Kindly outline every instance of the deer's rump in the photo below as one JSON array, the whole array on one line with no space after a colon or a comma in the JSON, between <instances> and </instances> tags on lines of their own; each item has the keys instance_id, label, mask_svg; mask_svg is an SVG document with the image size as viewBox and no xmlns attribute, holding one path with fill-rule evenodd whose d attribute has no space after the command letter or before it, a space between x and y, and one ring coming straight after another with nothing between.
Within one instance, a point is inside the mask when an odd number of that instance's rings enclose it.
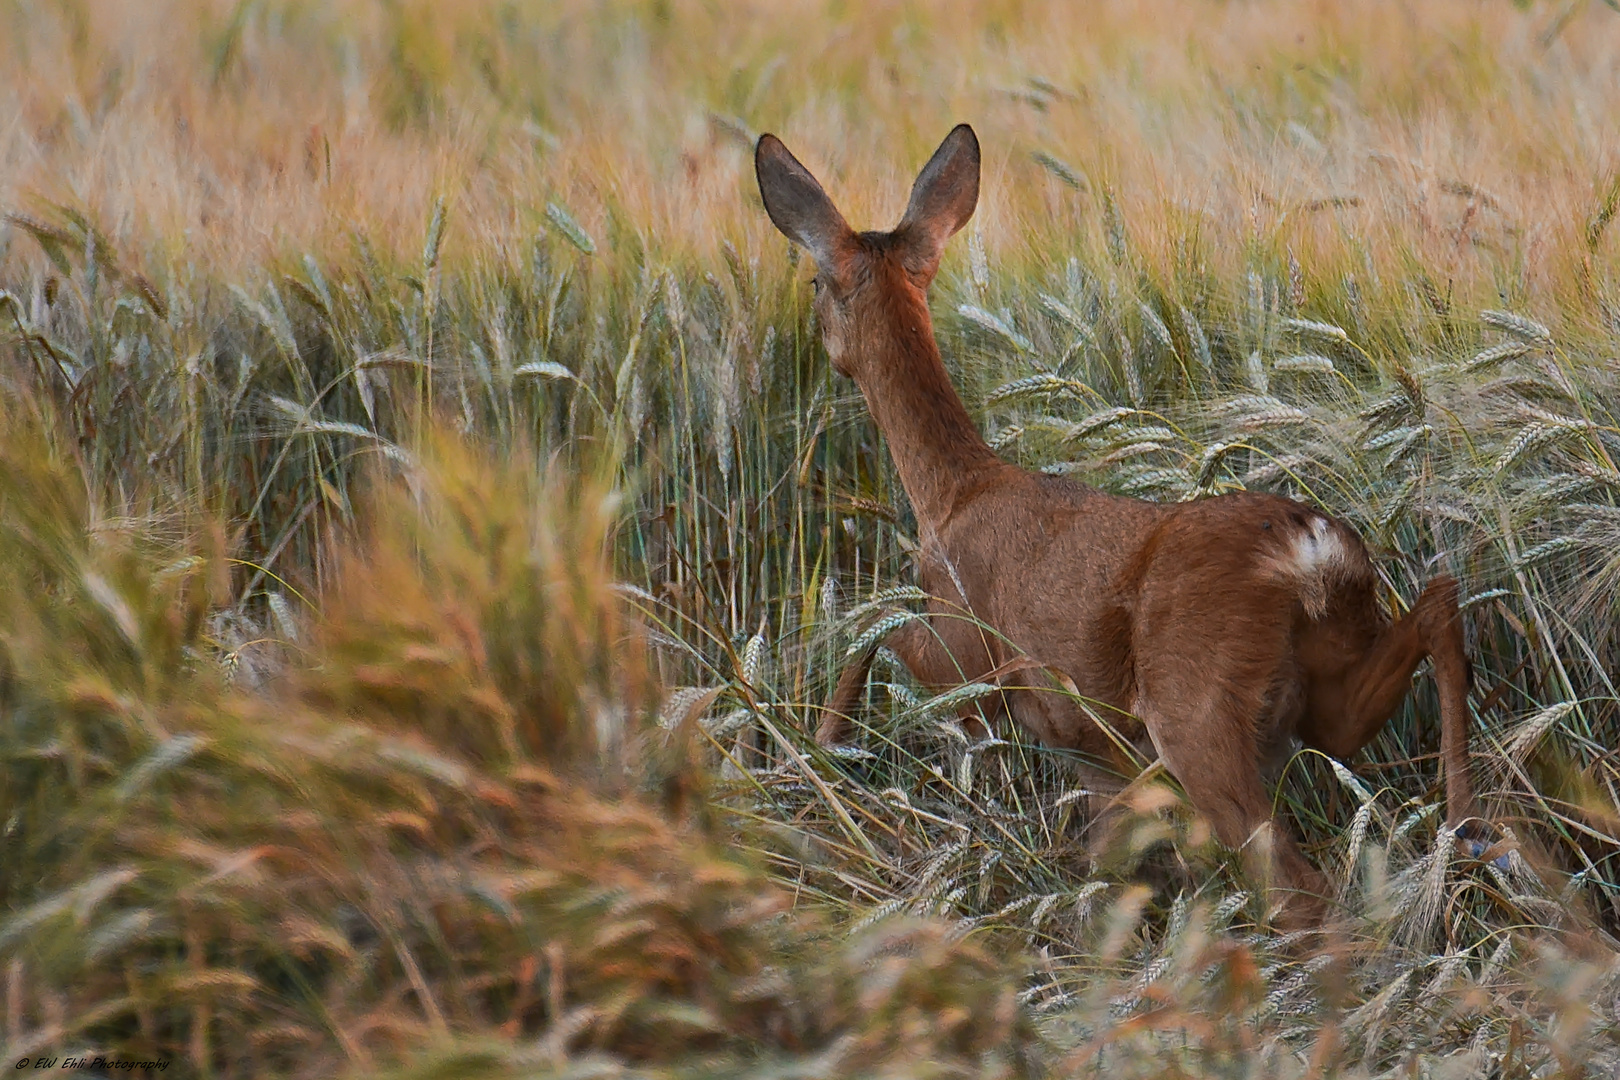
<instances>
[{"instance_id":1,"label":"deer's rump","mask_svg":"<svg viewBox=\"0 0 1620 1080\"><path fill-rule=\"evenodd\" d=\"M1087 633L1090 679L1100 697L1139 716L1152 712L1168 723L1215 708L1247 719L1249 730L1262 745L1283 741L1295 733L1320 684L1331 684L1387 623L1375 597L1376 573L1363 542L1348 525L1281 496L1240 493L1170 507L1122 566L1108 601L1098 610Z\"/></svg>"}]
</instances>

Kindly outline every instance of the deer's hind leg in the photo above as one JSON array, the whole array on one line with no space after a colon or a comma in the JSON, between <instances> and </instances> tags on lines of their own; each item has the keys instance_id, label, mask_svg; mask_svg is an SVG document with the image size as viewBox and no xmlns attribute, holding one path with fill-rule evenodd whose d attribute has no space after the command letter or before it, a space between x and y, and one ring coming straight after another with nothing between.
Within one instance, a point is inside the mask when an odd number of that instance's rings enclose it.
<instances>
[{"instance_id":1,"label":"deer's hind leg","mask_svg":"<svg viewBox=\"0 0 1620 1080\"><path fill-rule=\"evenodd\" d=\"M1286 826L1274 820L1261 769L1274 729L1287 726L1301 703L1290 625L1286 620L1252 620L1234 627L1216 611L1201 619L1199 608L1181 608L1171 635L1185 647L1172 647L1172 641L1138 640L1136 712L1145 723L1161 759L1223 844L1242 853L1246 866L1259 881L1268 875L1294 893L1283 908L1284 925L1297 928L1319 924L1325 916L1326 881L1304 856ZM1270 826L1270 866L1264 858L1265 843L1255 843L1262 828ZM1191 635L1199 637L1199 647L1192 647Z\"/></svg>"},{"instance_id":2,"label":"deer's hind leg","mask_svg":"<svg viewBox=\"0 0 1620 1080\"><path fill-rule=\"evenodd\" d=\"M1319 924L1326 913L1327 882L1303 855L1286 825L1273 818L1260 768L1259 749L1252 736L1251 721L1238 703L1211 695L1196 703L1185 703L1173 718L1147 704L1140 706L1164 764L1181 785L1193 806L1208 821L1220 843L1239 852L1250 875L1257 880L1271 879L1295 893L1284 906L1284 923L1294 929ZM1262 828L1269 828L1269 853L1260 839Z\"/></svg>"},{"instance_id":3,"label":"deer's hind leg","mask_svg":"<svg viewBox=\"0 0 1620 1080\"><path fill-rule=\"evenodd\" d=\"M1410 691L1412 674L1425 657L1431 658L1440 695L1442 747L1448 823L1455 827L1474 812L1468 765L1468 692L1470 679L1455 581L1447 575L1433 579L1403 618L1356 643L1342 641L1330 626L1314 644L1307 642L1307 654L1307 668L1330 668L1312 678L1307 711L1297 731L1303 743L1347 761L1378 734ZM1346 664L1344 654L1360 652Z\"/></svg>"}]
</instances>

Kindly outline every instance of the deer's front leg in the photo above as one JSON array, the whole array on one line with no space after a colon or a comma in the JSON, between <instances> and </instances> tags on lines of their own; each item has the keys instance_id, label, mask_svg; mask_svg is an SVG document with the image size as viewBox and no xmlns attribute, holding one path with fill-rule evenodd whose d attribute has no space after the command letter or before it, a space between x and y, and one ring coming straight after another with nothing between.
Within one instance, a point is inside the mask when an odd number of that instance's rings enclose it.
<instances>
[{"instance_id":1,"label":"deer's front leg","mask_svg":"<svg viewBox=\"0 0 1620 1080\"><path fill-rule=\"evenodd\" d=\"M988 646L972 623L947 617L911 620L889 635L885 643L898 656L912 676L929 689L937 692L983 676L993 668ZM843 672L815 737L823 747L847 742L851 729L851 716L864 691L869 670L878 646L876 642L868 652L852 661ZM981 736L987 733L980 714L999 707L999 698L964 705L957 715L972 735Z\"/></svg>"}]
</instances>

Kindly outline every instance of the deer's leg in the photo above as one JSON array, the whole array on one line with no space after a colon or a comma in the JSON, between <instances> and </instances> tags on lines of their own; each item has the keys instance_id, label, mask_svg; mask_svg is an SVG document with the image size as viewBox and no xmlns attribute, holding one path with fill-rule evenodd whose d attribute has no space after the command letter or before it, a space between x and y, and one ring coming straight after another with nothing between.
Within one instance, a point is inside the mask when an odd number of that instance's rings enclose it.
<instances>
[{"instance_id":1,"label":"deer's leg","mask_svg":"<svg viewBox=\"0 0 1620 1080\"><path fill-rule=\"evenodd\" d=\"M1262 742L1277 724L1291 724L1302 673L1295 656L1291 621L1273 618L1235 619L1236 606L1225 607L1178 596L1174 590L1184 579L1165 577L1165 591L1141 617L1134 645L1136 684L1135 710L1147 727L1160 757L1222 844L1241 852L1246 865L1258 880L1269 878L1294 893L1285 904L1281 921L1290 929L1319 924L1326 915L1326 881L1303 855L1284 823L1274 821L1262 774Z\"/></svg>"},{"instance_id":2,"label":"deer's leg","mask_svg":"<svg viewBox=\"0 0 1620 1080\"><path fill-rule=\"evenodd\" d=\"M980 628L959 619L946 619L932 622L912 621L903 626L890 637L890 646L916 679L932 690L939 691L979 677L991 668L992 662ZM957 716L970 738L981 739L990 735L983 714L998 712L999 696L979 702L967 702L958 711Z\"/></svg>"},{"instance_id":3,"label":"deer's leg","mask_svg":"<svg viewBox=\"0 0 1620 1080\"><path fill-rule=\"evenodd\" d=\"M1326 914L1327 882L1307 860L1284 825L1274 820L1260 771L1258 750L1253 735L1253 719L1244 703L1221 695L1218 690L1169 717L1148 704L1138 704L1163 762L1180 783L1195 809L1209 822L1219 842L1241 853L1248 873L1257 880L1273 880L1296 893L1285 904L1281 921L1286 928L1299 929L1321 924ZM1269 828L1269 853L1267 841L1262 828Z\"/></svg>"},{"instance_id":4,"label":"deer's leg","mask_svg":"<svg viewBox=\"0 0 1620 1080\"><path fill-rule=\"evenodd\" d=\"M848 741L851 727L851 716L864 690L869 672L880 643L874 643L845 666L841 674L833 695L824 711L815 736L816 742L823 747L839 745Z\"/></svg>"},{"instance_id":5,"label":"deer's leg","mask_svg":"<svg viewBox=\"0 0 1620 1080\"><path fill-rule=\"evenodd\" d=\"M942 620L939 624L918 618L906 623L889 635L885 643L895 652L912 676L931 690L941 690L975 678L991 668L986 646L976 637L968 641L952 642L949 638L963 636L951 633L952 621ZM848 740L852 726L850 716L863 691L878 645L874 644L872 648L845 667L816 734L816 741L823 746L838 745ZM959 717L971 736L982 737L988 734L975 703L968 703L959 711Z\"/></svg>"},{"instance_id":6,"label":"deer's leg","mask_svg":"<svg viewBox=\"0 0 1620 1080\"><path fill-rule=\"evenodd\" d=\"M1468 765L1468 689L1470 680L1455 580L1441 575L1430 582L1406 616L1381 632L1330 687L1313 688L1311 706L1298 731L1303 742L1338 758L1349 759L1376 736L1409 692L1412 673L1426 656L1432 660L1441 704L1441 753L1445 776L1448 823L1455 826L1474 813Z\"/></svg>"}]
</instances>

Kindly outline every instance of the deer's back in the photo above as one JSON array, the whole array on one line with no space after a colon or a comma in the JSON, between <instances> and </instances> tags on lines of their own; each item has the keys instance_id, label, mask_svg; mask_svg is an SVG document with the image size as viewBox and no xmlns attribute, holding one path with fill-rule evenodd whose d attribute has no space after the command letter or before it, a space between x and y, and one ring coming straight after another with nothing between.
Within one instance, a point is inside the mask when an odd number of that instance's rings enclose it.
<instances>
[{"instance_id":1,"label":"deer's back","mask_svg":"<svg viewBox=\"0 0 1620 1080\"><path fill-rule=\"evenodd\" d=\"M952 634L967 652L964 674L974 678L1021 652L1067 674L1085 696L1132 709L1136 667L1154 654L1197 655L1214 640L1286 640L1295 649L1332 608L1334 622L1359 636L1376 631L1380 618L1373 594L1374 572L1363 543L1347 525L1287 498L1261 493L1238 493L1185 503L1161 504L1109 495L1066 480L1010 468L957 510L939 536L939 548L951 561L923 556L921 585L933 594L950 599L965 591L971 611L1008 640ZM1048 716L1037 726L1062 729L1082 719ZM1070 742L1055 732L1042 738Z\"/></svg>"},{"instance_id":2,"label":"deer's back","mask_svg":"<svg viewBox=\"0 0 1620 1080\"><path fill-rule=\"evenodd\" d=\"M1175 507L1107 494L1063 478L1030 473L1010 467L954 513L940 533L940 547L949 555L976 614L1005 632L1020 631L1020 638L1046 629L1049 619L1068 621L1097 605L1144 542ZM958 583L945 580L946 591L931 589L936 595L952 596Z\"/></svg>"}]
</instances>

